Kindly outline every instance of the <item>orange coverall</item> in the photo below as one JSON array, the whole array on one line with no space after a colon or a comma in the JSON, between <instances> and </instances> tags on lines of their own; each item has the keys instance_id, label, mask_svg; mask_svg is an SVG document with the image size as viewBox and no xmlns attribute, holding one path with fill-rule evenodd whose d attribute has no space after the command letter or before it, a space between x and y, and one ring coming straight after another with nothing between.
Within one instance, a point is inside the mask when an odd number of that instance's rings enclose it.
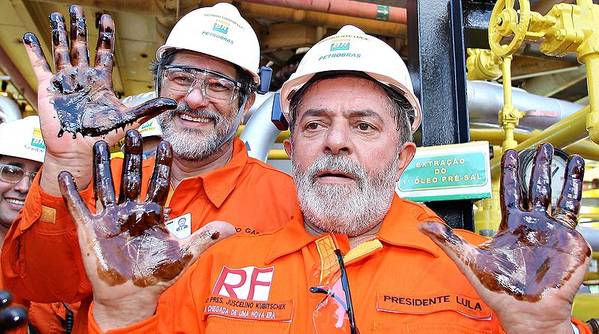
<instances>
[{"instance_id":1,"label":"orange coverall","mask_svg":"<svg viewBox=\"0 0 599 334\"><path fill-rule=\"evenodd\" d=\"M12 304L20 304L27 308L29 323L41 334L60 334L65 333L65 324L67 316L67 306L73 314L73 318L76 315L79 307L78 303L71 305L65 306L65 304L58 302L49 304L43 303L31 303L26 301L15 299ZM7 334L28 334L28 326L26 325L17 329L6 331ZM0 278L0 289L4 289L2 281Z\"/></svg>"},{"instance_id":2,"label":"orange coverall","mask_svg":"<svg viewBox=\"0 0 599 334\"><path fill-rule=\"evenodd\" d=\"M342 249L354 306L357 326L361 334L378 333L465 333L476 334L504 333L495 314L482 300L451 259L426 236L416 228L419 223L439 219L431 210L422 205L403 200L396 196L376 238L357 247L348 252L348 239L342 235L315 237L306 232L299 211L291 222L277 231L256 236L238 235L222 241L208 249L180 280L176 285L161 296L155 316L138 323L108 333L234 333L256 334L285 333L301 334L314 333L313 312L323 299L323 294L310 293L309 288L320 284L321 274L331 267L331 254L335 243ZM481 243L484 238L471 232L455 230L470 242ZM90 333L101 332L90 314ZM581 333L590 333L587 328L581 327Z\"/></svg>"},{"instance_id":3,"label":"orange coverall","mask_svg":"<svg viewBox=\"0 0 599 334\"><path fill-rule=\"evenodd\" d=\"M91 295L91 287L82 264L75 226L62 199L45 193L40 189L39 176L32 185L23 209L6 237L1 260L6 287L20 298L46 303L58 301L75 302L82 300L81 311L76 324L77 332L82 332L79 326L86 323L87 309ZM183 180L169 195L170 219L191 213L191 231L196 230L210 221L219 220L230 222L243 234L256 234L275 229L288 222L296 207L295 192L295 187L290 176L255 159L248 157L244 142L235 138L232 158L225 166L200 176ZM141 198L145 198L154 163L154 158L143 161L143 173ZM117 193L121 177L121 159L113 159L112 171ZM95 206L92 184L80 193L90 208Z\"/></svg>"}]
</instances>

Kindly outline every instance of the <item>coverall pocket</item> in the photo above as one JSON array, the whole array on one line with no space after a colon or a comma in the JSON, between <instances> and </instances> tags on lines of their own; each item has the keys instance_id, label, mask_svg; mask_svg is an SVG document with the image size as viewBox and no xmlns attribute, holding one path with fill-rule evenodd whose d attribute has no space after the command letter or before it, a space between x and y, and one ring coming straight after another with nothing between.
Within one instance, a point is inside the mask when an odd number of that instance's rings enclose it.
<instances>
[{"instance_id":1,"label":"coverall pocket","mask_svg":"<svg viewBox=\"0 0 599 334\"><path fill-rule=\"evenodd\" d=\"M417 297L411 296L407 297L399 294L379 294L377 301L377 318L373 326L376 333L398 333L463 334L490 334L501 333L498 328L497 322L490 308L479 299L457 294L443 294Z\"/></svg>"}]
</instances>

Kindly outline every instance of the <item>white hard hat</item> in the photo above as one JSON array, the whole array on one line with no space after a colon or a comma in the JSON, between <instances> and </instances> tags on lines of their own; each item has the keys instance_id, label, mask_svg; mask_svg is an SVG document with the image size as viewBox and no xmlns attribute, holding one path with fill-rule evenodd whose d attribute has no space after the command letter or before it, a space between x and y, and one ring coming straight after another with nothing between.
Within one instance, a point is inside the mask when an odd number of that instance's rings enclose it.
<instances>
[{"instance_id":1,"label":"white hard hat","mask_svg":"<svg viewBox=\"0 0 599 334\"><path fill-rule=\"evenodd\" d=\"M422 116L421 108L418 100L414 93L410 76L405 64L396 51L384 42L372 36L366 34L356 26L346 25L340 29L337 33L322 40L313 46L302 59L296 71L283 85L281 89L281 107L285 116L289 121L289 104L293 95L317 73L333 71L355 71L365 73L372 78L404 96L414 108L412 127L412 132L416 131L420 125Z\"/></svg>"},{"instance_id":2,"label":"white hard hat","mask_svg":"<svg viewBox=\"0 0 599 334\"><path fill-rule=\"evenodd\" d=\"M22 119L0 124L0 155L4 156L8 156L21 158L39 162L43 162L45 153L45 146L40 128L38 116L30 116Z\"/></svg>"},{"instance_id":3,"label":"white hard hat","mask_svg":"<svg viewBox=\"0 0 599 334\"><path fill-rule=\"evenodd\" d=\"M173 28L168 37L165 44L158 48L156 56L159 60L165 51L172 48L188 50L198 52L222 59L240 67L250 74L253 80L254 84L258 85L260 81L258 71L260 56L260 49L258 39L254 31L247 21L242 17L236 7L227 3L219 3L211 7L206 7L194 10L182 17Z\"/></svg>"}]
</instances>

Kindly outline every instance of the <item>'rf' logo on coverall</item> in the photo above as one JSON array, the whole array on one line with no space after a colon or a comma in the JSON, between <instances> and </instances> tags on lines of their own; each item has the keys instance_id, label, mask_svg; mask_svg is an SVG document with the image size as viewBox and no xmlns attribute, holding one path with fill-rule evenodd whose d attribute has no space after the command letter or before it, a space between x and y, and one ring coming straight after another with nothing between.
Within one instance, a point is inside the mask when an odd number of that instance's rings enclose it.
<instances>
[{"instance_id":1,"label":"'rf' logo on coverall","mask_svg":"<svg viewBox=\"0 0 599 334\"><path fill-rule=\"evenodd\" d=\"M262 301L267 301L268 299L274 272L274 267L261 268L250 266L238 269L230 268L224 266L214 286L212 293L217 295L245 300Z\"/></svg>"}]
</instances>

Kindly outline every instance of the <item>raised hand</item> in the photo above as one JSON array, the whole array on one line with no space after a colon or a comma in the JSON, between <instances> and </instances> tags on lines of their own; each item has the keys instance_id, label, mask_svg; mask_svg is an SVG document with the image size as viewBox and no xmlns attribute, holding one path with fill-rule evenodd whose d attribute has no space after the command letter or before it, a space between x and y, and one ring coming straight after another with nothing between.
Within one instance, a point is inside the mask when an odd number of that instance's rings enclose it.
<instances>
[{"instance_id":1,"label":"raised hand","mask_svg":"<svg viewBox=\"0 0 599 334\"><path fill-rule=\"evenodd\" d=\"M145 203L137 200L140 194L142 151L142 136L136 130L128 130L125 139L125 153L120 194L117 202L111 174L108 147L102 140L94 145L94 191L103 208L93 216L79 196L72 177L67 171L59 174L59 183L63 197L73 218L77 224L77 231L82 255L87 274L92 284L94 294L95 310L107 311L96 315L96 320L107 327L123 326L151 315L155 309L158 298L165 289L174 283L177 277L211 244L234 233L235 229L229 224L222 222L213 222L192 234L189 238L181 240L169 234L164 224L166 214L164 208L170 186L169 178L172 155L169 143L163 141L158 145L154 170ZM112 308L112 305L128 304L132 313ZM116 319L106 314L117 313Z\"/></svg>"},{"instance_id":2,"label":"raised hand","mask_svg":"<svg viewBox=\"0 0 599 334\"><path fill-rule=\"evenodd\" d=\"M26 33L23 39L34 70L39 80L38 93L40 108L50 109L49 103L53 104L61 127L57 134L61 136L64 131L94 136L104 135L115 129L123 127L144 116L153 116L165 110L176 108L176 102L170 99L162 98L154 99L134 108L129 109L119 101L112 89L113 56L115 37L115 25L110 15L104 14L101 18L94 67L90 66L87 44L87 30L84 12L80 6L72 5L69 10L70 16L70 49L65 21L60 13L55 12L50 15L52 34L53 53L56 72L53 76L37 39L32 33Z\"/></svg>"},{"instance_id":3,"label":"raised hand","mask_svg":"<svg viewBox=\"0 0 599 334\"><path fill-rule=\"evenodd\" d=\"M166 110L177 108L173 99L161 98L154 99L134 108L127 108L118 100L112 89L112 77L115 25L110 15L105 14L101 17L99 35L94 66L90 66L87 45L87 31L84 13L80 6L73 5L69 8L70 18L70 49L65 21L60 13L55 12L50 15L52 34L53 56L56 73L53 74L45 58L38 39L33 33L26 33L22 38L38 82L38 110L41 128L46 147L45 167L42 174L42 187L50 194L59 195L56 179L58 172L66 167L75 177L80 186L84 187L91 181L91 169L89 165L93 145L99 138L81 136L94 136L105 135L103 139L111 146L123 137L125 132L112 130L139 125L137 119L154 116ZM65 131L73 135L61 137Z\"/></svg>"},{"instance_id":4,"label":"raised hand","mask_svg":"<svg viewBox=\"0 0 599 334\"><path fill-rule=\"evenodd\" d=\"M473 285L481 297L497 314L505 330L509 333L539 332L548 333L570 333L572 329L570 323L572 302L586 270L590 256L590 247L581 235L575 229L582 195L584 160L577 155L570 157L566 170L566 181L554 213L551 207L551 163L553 148L549 143L538 147L528 194L522 197L518 173L518 152L509 149L503 156L502 163L501 198L502 220L498 233L490 240L478 246L473 246L456 234L446 225L434 222L423 223L419 228L426 234L450 256Z\"/></svg>"}]
</instances>

